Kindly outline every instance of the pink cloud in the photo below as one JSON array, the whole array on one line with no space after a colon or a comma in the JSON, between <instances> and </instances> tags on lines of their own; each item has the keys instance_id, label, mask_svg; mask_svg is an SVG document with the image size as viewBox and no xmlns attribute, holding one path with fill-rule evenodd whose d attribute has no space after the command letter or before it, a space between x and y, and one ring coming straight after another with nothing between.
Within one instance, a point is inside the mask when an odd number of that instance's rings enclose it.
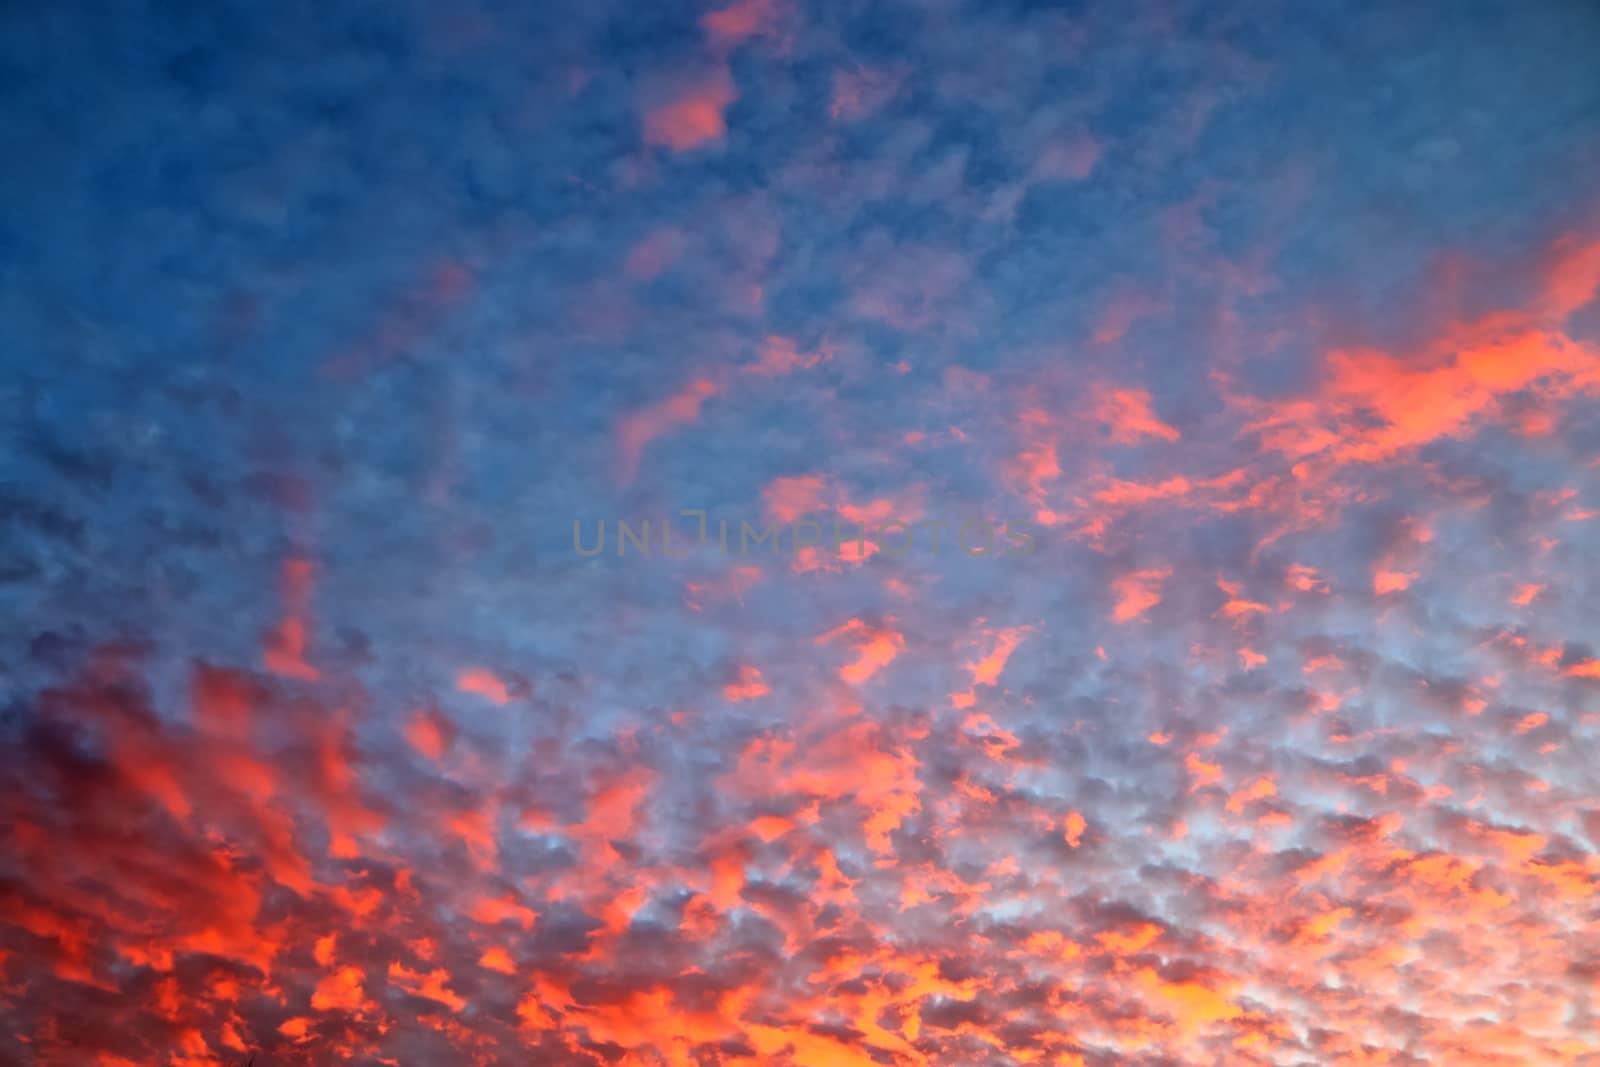
<instances>
[{"instance_id":1,"label":"pink cloud","mask_svg":"<svg viewBox=\"0 0 1600 1067\"><path fill-rule=\"evenodd\" d=\"M653 232L633 246L626 259L625 268L629 275L643 281L653 279L682 254L686 241L681 231L673 227L666 227Z\"/></svg>"},{"instance_id":2,"label":"pink cloud","mask_svg":"<svg viewBox=\"0 0 1600 1067\"><path fill-rule=\"evenodd\" d=\"M721 140L726 134L725 110L737 99L737 90L728 69L718 67L681 88L647 111L644 118L644 136L646 143L663 147L676 152L683 152Z\"/></svg>"},{"instance_id":3,"label":"pink cloud","mask_svg":"<svg viewBox=\"0 0 1600 1067\"><path fill-rule=\"evenodd\" d=\"M1045 148L1037 160L1033 172L1035 178L1046 179L1080 181L1090 177L1104 153L1100 144L1086 134L1053 143Z\"/></svg>"},{"instance_id":4,"label":"pink cloud","mask_svg":"<svg viewBox=\"0 0 1600 1067\"><path fill-rule=\"evenodd\" d=\"M1135 443L1144 438L1151 437L1170 442L1178 441L1179 431L1159 418L1151 409L1151 395L1148 390L1109 388L1097 392L1091 416L1108 428L1112 442L1128 444Z\"/></svg>"},{"instance_id":5,"label":"pink cloud","mask_svg":"<svg viewBox=\"0 0 1600 1067\"><path fill-rule=\"evenodd\" d=\"M1169 304L1165 296L1139 287L1127 286L1119 290L1101 312L1092 333L1092 340L1098 344L1109 344L1121 339L1136 322L1159 315L1168 310Z\"/></svg>"},{"instance_id":6,"label":"pink cloud","mask_svg":"<svg viewBox=\"0 0 1600 1067\"><path fill-rule=\"evenodd\" d=\"M727 6L703 15L699 22L713 44L726 47L770 30L777 14L777 5L771 0L737 0Z\"/></svg>"},{"instance_id":7,"label":"pink cloud","mask_svg":"<svg viewBox=\"0 0 1600 1067\"><path fill-rule=\"evenodd\" d=\"M682 390L660 402L624 417L617 428L618 468L619 481L625 485L633 482L644 450L652 442L672 429L698 421L704 401L720 392L720 387L708 380L697 380Z\"/></svg>"},{"instance_id":8,"label":"pink cloud","mask_svg":"<svg viewBox=\"0 0 1600 1067\"><path fill-rule=\"evenodd\" d=\"M1142 617L1162 600L1162 585L1172 572L1170 568L1153 568L1135 572L1121 576L1112 583L1116 601L1112 617L1116 623L1127 623Z\"/></svg>"}]
</instances>

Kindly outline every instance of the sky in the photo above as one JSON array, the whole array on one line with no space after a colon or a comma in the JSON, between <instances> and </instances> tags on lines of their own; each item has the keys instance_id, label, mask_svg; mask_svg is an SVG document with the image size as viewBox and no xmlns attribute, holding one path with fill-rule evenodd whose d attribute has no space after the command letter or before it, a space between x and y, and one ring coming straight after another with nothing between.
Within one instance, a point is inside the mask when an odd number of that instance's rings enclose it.
<instances>
[{"instance_id":1,"label":"sky","mask_svg":"<svg viewBox=\"0 0 1600 1067\"><path fill-rule=\"evenodd\" d=\"M1319 4L934 0L135 2L61 0L0 11L0 1062L51 1065L549 1065L553 1067L1513 1067L1600 1067L1600 80L1600 9L1579 0Z\"/></svg>"}]
</instances>

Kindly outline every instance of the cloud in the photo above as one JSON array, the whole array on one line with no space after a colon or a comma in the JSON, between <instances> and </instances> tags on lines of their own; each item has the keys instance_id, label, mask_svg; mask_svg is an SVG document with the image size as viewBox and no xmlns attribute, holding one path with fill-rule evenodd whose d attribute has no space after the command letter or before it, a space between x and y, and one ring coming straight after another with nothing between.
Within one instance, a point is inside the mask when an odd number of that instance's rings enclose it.
<instances>
[{"instance_id":1,"label":"cloud","mask_svg":"<svg viewBox=\"0 0 1600 1067\"><path fill-rule=\"evenodd\" d=\"M1179 441L1180 435L1175 428L1160 420L1151 409L1151 395L1147 390L1131 389L1104 389L1097 396L1092 416L1107 427L1111 440L1118 443L1135 443L1147 437L1169 442Z\"/></svg>"},{"instance_id":2,"label":"cloud","mask_svg":"<svg viewBox=\"0 0 1600 1067\"><path fill-rule=\"evenodd\" d=\"M853 685L865 682L894 660L904 646L904 636L887 625L875 626L853 617L840 626L817 637L817 644L827 644L843 638L854 648L857 658L844 666L838 672L841 680Z\"/></svg>"},{"instance_id":3,"label":"cloud","mask_svg":"<svg viewBox=\"0 0 1600 1067\"><path fill-rule=\"evenodd\" d=\"M1245 34L1187 4L1153 13L1039 4L598 6L555 14L495 2L401 7L381 23L333 5L286 36L244 10L218 25L150 9L13 21L14 131L46 165L8 170L2 334L18 431L0 478L5 871L0 872L0 1063L756 1065L1545 1064L1582 1061L1592 1045L1600 810L1593 773L1600 653L1589 633L1600 416L1594 147L1569 134L1591 103L1599 26L1569 11L1344 11L1320 29L1385 48L1328 49L1302 18L1260 11ZM713 535L684 555L575 555L571 519L658 523L703 508ZM914 551L853 537L860 522L1033 522L1033 552L972 557L919 528ZM812 517L824 540L804 555L722 552L715 523L777 525ZM137 63L67 46L93 36L140 41Z\"/></svg>"},{"instance_id":4,"label":"cloud","mask_svg":"<svg viewBox=\"0 0 1600 1067\"><path fill-rule=\"evenodd\" d=\"M657 439L678 428L698 421L705 401L721 392L721 388L711 381L702 379L693 382L665 399L624 416L619 422L616 429L617 467L619 481L626 486L634 480L645 449Z\"/></svg>"},{"instance_id":5,"label":"cloud","mask_svg":"<svg viewBox=\"0 0 1600 1067\"><path fill-rule=\"evenodd\" d=\"M1151 608L1162 602L1161 586L1172 574L1172 568L1151 568L1122 575L1113 581L1113 591L1116 601L1112 613L1112 620L1120 624L1126 623L1142 618Z\"/></svg>"},{"instance_id":6,"label":"cloud","mask_svg":"<svg viewBox=\"0 0 1600 1067\"><path fill-rule=\"evenodd\" d=\"M707 13L701 17L701 24L713 44L726 47L770 30L777 15L777 0L735 0L735 2Z\"/></svg>"},{"instance_id":7,"label":"cloud","mask_svg":"<svg viewBox=\"0 0 1600 1067\"><path fill-rule=\"evenodd\" d=\"M511 699L510 690L505 681L488 669L479 667L470 667L460 671L457 678L457 688L462 692L476 695L496 705L506 705Z\"/></svg>"},{"instance_id":8,"label":"cloud","mask_svg":"<svg viewBox=\"0 0 1600 1067\"><path fill-rule=\"evenodd\" d=\"M266 666L276 674L305 681L314 681L320 677L320 672L306 661L309 623L307 616L314 572L312 562L306 559L297 558L285 561L282 567L282 596L285 614L282 620L265 638L262 654Z\"/></svg>"},{"instance_id":9,"label":"cloud","mask_svg":"<svg viewBox=\"0 0 1600 1067\"><path fill-rule=\"evenodd\" d=\"M739 96L731 74L724 68L716 67L668 91L662 99L649 105L643 117L643 136L647 144L664 147L674 152L686 152L722 141L727 131L725 112Z\"/></svg>"}]
</instances>

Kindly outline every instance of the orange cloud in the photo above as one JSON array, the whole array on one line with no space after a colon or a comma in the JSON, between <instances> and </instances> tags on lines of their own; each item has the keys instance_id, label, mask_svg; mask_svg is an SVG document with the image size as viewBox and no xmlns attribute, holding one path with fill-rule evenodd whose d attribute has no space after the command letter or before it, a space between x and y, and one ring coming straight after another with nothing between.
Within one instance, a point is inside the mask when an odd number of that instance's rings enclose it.
<instances>
[{"instance_id":1,"label":"orange cloud","mask_svg":"<svg viewBox=\"0 0 1600 1067\"><path fill-rule=\"evenodd\" d=\"M1575 663L1567 667L1564 672L1568 676L1575 677L1600 679L1600 659L1589 658Z\"/></svg>"},{"instance_id":2,"label":"orange cloud","mask_svg":"<svg viewBox=\"0 0 1600 1067\"><path fill-rule=\"evenodd\" d=\"M1028 625L994 631L985 631L985 636L995 638L994 648L986 655L965 665L972 675L972 688L965 692L952 694L952 701L956 707L964 708L971 707L976 701L976 687L995 685L1014 651L1031 630Z\"/></svg>"},{"instance_id":3,"label":"orange cloud","mask_svg":"<svg viewBox=\"0 0 1600 1067\"><path fill-rule=\"evenodd\" d=\"M1238 983L1229 981L1215 987L1199 977L1183 981L1168 981L1152 970L1146 969L1139 974L1141 988L1171 1015L1183 1030L1192 1030L1205 1027L1214 1023L1236 1019L1243 1014L1243 1010L1231 1002L1230 995Z\"/></svg>"},{"instance_id":4,"label":"orange cloud","mask_svg":"<svg viewBox=\"0 0 1600 1067\"><path fill-rule=\"evenodd\" d=\"M1206 762L1198 753L1192 752L1185 757L1185 765L1191 776L1190 792L1194 792L1222 781L1223 768L1218 764Z\"/></svg>"},{"instance_id":5,"label":"orange cloud","mask_svg":"<svg viewBox=\"0 0 1600 1067\"><path fill-rule=\"evenodd\" d=\"M1218 614L1225 618L1237 621L1245 620L1251 616L1270 612L1271 608L1262 603L1246 599L1241 595L1243 586L1219 578L1217 582L1218 588L1227 595L1228 599L1219 610Z\"/></svg>"},{"instance_id":6,"label":"orange cloud","mask_svg":"<svg viewBox=\"0 0 1600 1067\"><path fill-rule=\"evenodd\" d=\"M887 627L875 627L855 618L815 639L818 644L827 643L841 637L848 637L857 654L857 658L840 669L839 678L850 684L862 684L894 660L904 645L903 635Z\"/></svg>"},{"instance_id":7,"label":"orange cloud","mask_svg":"<svg viewBox=\"0 0 1600 1067\"><path fill-rule=\"evenodd\" d=\"M996 684L1011 655L1030 631L1032 627L1022 626L997 631L993 635L996 639L995 647L988 655L967 665L973 676L973 684L989 686Z\"/></svg>"},{"instance_id":8,"label":"orange cloud","mask_svg":"<svg viewBox=\"0 0 1600 1067\"><path fill-rule=\"evenodd\" d=\"M481 967L504 974L511 975L516 973L516 965L509 952L501 946L490 946L480 957L478 962Z\"/></svg>"},{"instance_id":9,"label":"orange cloud","mask_svg":"<svg viewBox=\"0 0 1600 1067\"><path fill-rule=\"evenodd\" d=\"M885 860L892 855L891 836L907 817L921 810L918 762L908 749L892 743L879 723L858 721L836 729L812 734L803 747L791 741L765 737L750 743L741 754L737 769L724 783L756 797L792 792L824 800L851 800L863 813L861 828L867 848Z\"/></svg>"},{"instance_id":10,"label":"orange cloud","mask_svg":"<svg viewBox=\"0 0 1600 1067\"><path fill-rule=\"evenodd\" d=\"M466 910L466 914L475 922L489 926L495 926L509 920L517 923L525 930L534 928L539 915L510 894L498 897L479 897Z\"/></svg>"},{"instance_id":11,"label":"orange cloud","mask_svg":"<svg viewBox=\"0 0 1600 1067\"><path fill-rule=\"evenodd\" d=\"M1535 712L1527 715L1520 720L1515 727L1516 733L1523 734L1540 728L1549 722L1549 715L1542 712Z\"/></svg>"},{"instance_id":12,"label":"orange cloud","mask_svg":"<svg viewBox=\"0 0 1600 1067\"><path fill-rule=\"evenodd\" d=\"M1082 837L1087 827L1086 821L1081 813L1074 811L1068 813L1063 824L1064 831L1063 836L1069 846L1073 848L1079 847Z\"/></svg>"},{"instance_id":13,"label":"orange cloud","mask_svg":"<svg viewBox=\"0 0 1600 1067\"><path fill-rule=\"evenodd\" d=\"M1521 315L1501 314L1458 326L1411 355L1399 356L1371 349L1335 350L1324 359L1322 384L1314 396L1271 404L1237 400L1256 415L1243 432L1257 436L1263 448L1296 460L1320 454L1337 464L1382 462L1435 441L1468 436L1486 421L1518 421L1516 409L1504 406L1515 396L1527 396L1539 404L1600 392L1600 355L1594 347L1533 325ZM1565 292L1557 302L1564 306L1576 298Z\"/></svg>"},{"instance_id":14,"label":"orange cloud","mask_svg":"<svg viewBox=\"0 0 1600 1067\"><path fill-rule=\"evenodd\" d=\"M1320 575L1316 569L1305 565L1294 564L1288 568L1285 580L1292 587L1303 592L1327 592L1329 588L1328 584Z\"/></svg>"},{"instance_id":15,"label":"orange cloud","mask_svg":"<svg viewBox=\"0 0 1600 1067\"><path fill-rule=\"evenodd\" d=\"M324 1012L333 1011L357 1012L361 1010L366 1002L363 984L365 976L361 968L356 966L345 966L335 973L324 978L319 982L311 998L311 1005L315 1010Z\"/></svg>"},{"instance_id":16,"label":"orange cloud","mask_svg":"<svg viewBox=\"0 0 1600 1067\"><path fill-rule=\"evenodd\" d=\"M1277 795L1277 789L1272 776L1268 775L1258 779L1249 786L1233 793L1225 804L1228 811L1238 815L1248 804Z\"/></svg>"},{"instance_id":17,"label":"orange cloud","mask_svg":"<svg viewBox=\"0 0 1600 1067\"><path fill-rule=\"evenodd\" d=\"M1406 590L1419 575L1414 572L1401 572L1390 570L1380 569L1374 573L1373 582L1374 592L1380 595Z\"/></svg>"},{"instance_id":18,"label":"orange cloud","mask_svg":"<svg viewBox=\"0 0 1600 1067\"><path fill-rule=\"evenodd\" d=\"M430 1000L448 1007L454 1012L460 1013L466 1006L466 1001L449 988L450 975L445 969L437 968L425 973L411 970L397 962L391 964L388 970L388 978L391 984L415 996Z\"/></svg>"}]
</instances>

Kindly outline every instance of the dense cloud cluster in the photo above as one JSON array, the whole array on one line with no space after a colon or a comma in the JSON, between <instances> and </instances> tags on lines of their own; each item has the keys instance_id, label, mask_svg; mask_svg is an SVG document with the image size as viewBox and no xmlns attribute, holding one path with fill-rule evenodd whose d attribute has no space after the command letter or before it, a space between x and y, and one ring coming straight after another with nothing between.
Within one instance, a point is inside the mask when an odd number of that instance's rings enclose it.
<instances>
[{"instance_id":1,"label":"dense cloud cluster","mask_svg":"<svg viewBox=\"0 0 1600 1067\"><path fill-rule=\"evenodd\" d=\"M0 767L0 1061L57 1065L546 1064L556 1067L1092 1067L1226 1063L1254 1067L1600 1067L1600 576L1591 551L1600 515L1599 17L1584 3L1355 5L749 0L710 5L461 3L23 5L0 16L0 134L17 164L0 176L0 403L14 438L0 461ZM679 519L686 510L760 529L847 525L873 535L732 554L709 540L654 554L577 551L575 521ZM1027 554L895 551L886 528L1028 525Z\"/></svg>"}]
</instances>

